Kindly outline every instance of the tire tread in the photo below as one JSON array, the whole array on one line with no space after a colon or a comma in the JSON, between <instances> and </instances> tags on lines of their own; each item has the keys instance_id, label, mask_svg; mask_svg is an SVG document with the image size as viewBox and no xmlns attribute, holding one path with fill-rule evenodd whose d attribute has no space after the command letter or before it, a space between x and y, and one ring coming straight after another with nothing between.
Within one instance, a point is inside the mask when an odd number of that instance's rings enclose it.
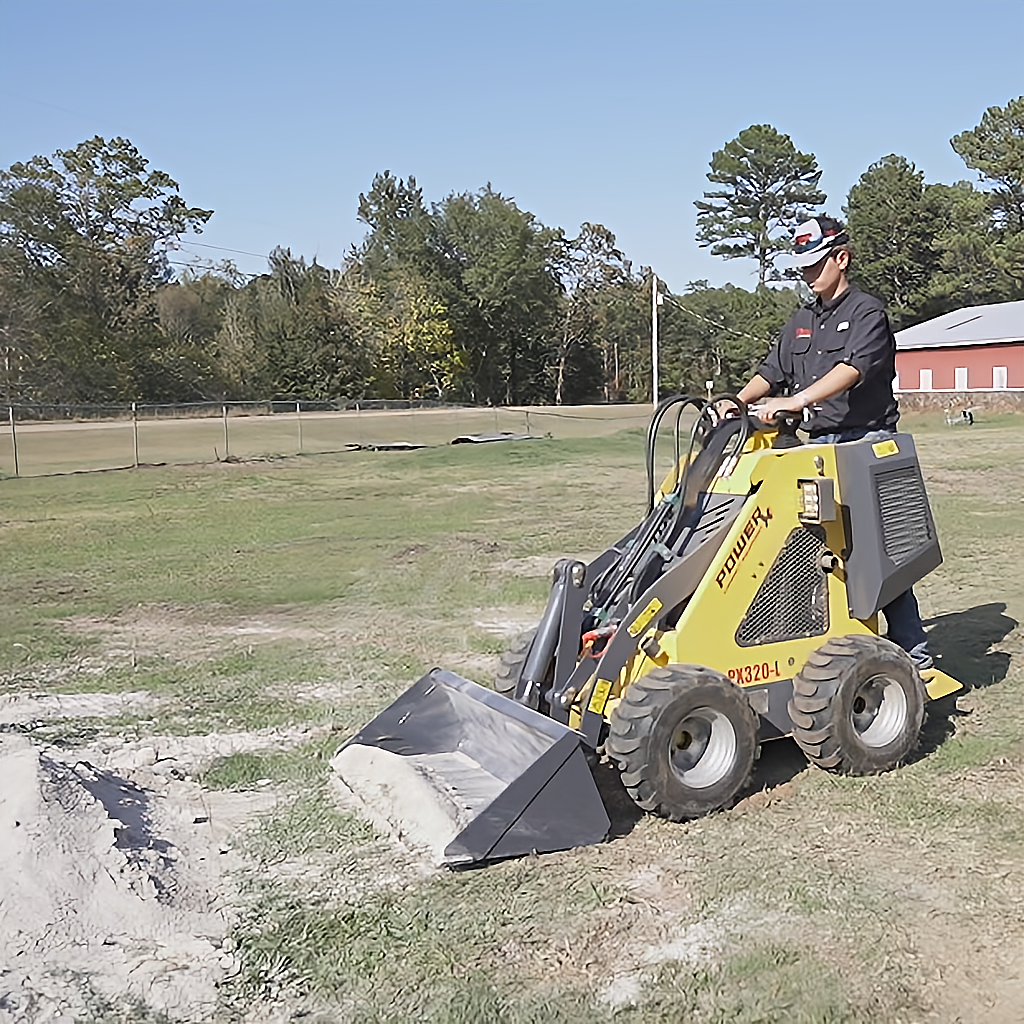
<instances>
[{"instance_id":1,"label":"tire tread","mask_svg":"<svg viewBox=\"0 0 1024 1024\"><path fill-rule=\"evenodd\" d=\"M752 748L743 778L736 783L731 793L715 806L727 806L748 777L757 753L758 718L742 690L725 676L704 666L690 665L673 665L652 670L648 675L628 686L611 717L609 732L605 748L610 757L618 763L622 781L633 801L643 809L675 821L697 816L716 807L699 807L681 804L669 793L661 792L654 780L658 775L657 754L647 742L660 714L672 705L687 688L698 686L718 688L732 699L740 697L736 704L739 730L743 735L737 738L741 749Z\"/></svg>"},{"instance_id":2,"label":"tire tread","mask_svg":"<svg viewBox=\"0 0 1024 1024\"><path fill-rule=\"evenodd\" d=\"M852 775L868 775L888 770L904 759L916 745L923 715L923 685L907 654L886 639L872 635L850 635L830 638L808 658L804 668L795 676L788 711L794 724L793 737L810 761L819 767L836 773ZM873 663L888 668L912 692L906 733L892 742L896 750L882 755L877 749L859 745L848 736L844 745L844 727L841 693L864 667Z\"/></svg>"}]
</instances>

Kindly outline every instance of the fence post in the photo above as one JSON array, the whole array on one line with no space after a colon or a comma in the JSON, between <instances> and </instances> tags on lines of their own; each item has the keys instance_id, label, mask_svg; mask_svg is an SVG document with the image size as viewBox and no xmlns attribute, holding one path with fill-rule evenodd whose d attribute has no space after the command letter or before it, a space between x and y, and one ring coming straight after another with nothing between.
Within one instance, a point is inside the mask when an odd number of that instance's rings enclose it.
<instances>
[{"instance_id":1,"label":"fence post","mask_svg":"<svg viewBox=\"0 0 1024 1024\"><path fill-rule=\"evenodd\" d=\"M139 454L138 431L137 408L137 403L133 400L132 405L133 443L134 441L134 468L139 468Z\"/></svg>"},{"instance_id":2,"label":"fence post","mask_svg":"<svg viewBox=\"0 0 1024 1024\"><path fill-rule=\"evenodd\" d=\"M222 407L224 441L225 459L226 461L230 456L228 426L228 408L226 402Z\"/></svg>"},{"instance_id":3,"label":"fence post","mask_svg":"<svg viewBox=\"0 0 1024 1024\"><path fill-rule=\"evenodd\" d=\"M301 402L297 400L295 404L297 425L298 443L298 453L301 454L303 449L302 427L301 416Z\"/></svg>"},{"instance_id":4,"label":"fence post","mask_svg":"<svg viewBox=\"0 0 1024 1024\"><path fill-rule=\"evenodd\" d=\"M14 467L14 475L19 477L19 466L16 435L14 411L13 410L13 404L9 408L9 419L12 443Z\"/></svg>"}]
</instances>

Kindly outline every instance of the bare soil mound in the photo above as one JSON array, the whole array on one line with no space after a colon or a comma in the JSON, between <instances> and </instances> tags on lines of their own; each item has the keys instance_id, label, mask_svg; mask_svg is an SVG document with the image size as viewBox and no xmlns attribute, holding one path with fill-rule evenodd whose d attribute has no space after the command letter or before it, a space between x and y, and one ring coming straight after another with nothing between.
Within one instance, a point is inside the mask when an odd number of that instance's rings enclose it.
<instances>
[{"instance_id":1,"label":"bare soil mound","mask_svg":"<svg viewBox=\"0 0 1024 1024\"><path fill-rule=\"evenodd\" d=\"M0 849L0 1021L39 1022L142 1007L176 1018L198 1022L215 1012L218 982L235 968L234 958L221 944L230 924L223 903L215 894L226 848L207 827L211 815L188 813L191 831L182 820L177 843L168 838L163 819L181 818L185 803L156 796L129 779L79 761L61 760L59 752L41 751L20 735L0 735Z\"/></svg>"}]
</instances>

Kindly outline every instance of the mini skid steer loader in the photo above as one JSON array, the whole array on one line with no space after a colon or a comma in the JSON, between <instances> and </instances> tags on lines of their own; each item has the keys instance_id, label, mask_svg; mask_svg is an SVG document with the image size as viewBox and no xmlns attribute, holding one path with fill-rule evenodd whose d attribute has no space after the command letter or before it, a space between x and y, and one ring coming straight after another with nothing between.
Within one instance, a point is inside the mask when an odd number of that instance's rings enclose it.
<instances>
[{"instance_id":1,"label":"mini skid steer loader","mask_svg":"<svg viewBox=\"0 0 1024 1024\"><path fill-rule=\"evenodd\" d=\"M957 691L961 684L934 668L919 673L907 653L879 634L878 611L941 563L940 549L912 437L831 445L803 445L796 434L798 419L785 413L772 428L750 417L740 400L676 396L658 405L647 436L648 511L643 521L589 564L566 558L555 564L551 594L539 625L504 656L492 690L438 668L428 673L339 749L331 765L376 820L442 864L457 865L601 842L610 824L590 768L602 752L618 766L624 787L640 808L678 821L730 805L750 774L762 742L791 735L814 764L833 772L858 775L886 771L904 760L917 743L925 702ZM659 427L670 413L675 420L673 468L658 490L653 468ZM686 452L682 451L681 416L688 407L697 409ZM736 415L722 418L716 411L731 402Z\"/></svg>"}]
</instances>

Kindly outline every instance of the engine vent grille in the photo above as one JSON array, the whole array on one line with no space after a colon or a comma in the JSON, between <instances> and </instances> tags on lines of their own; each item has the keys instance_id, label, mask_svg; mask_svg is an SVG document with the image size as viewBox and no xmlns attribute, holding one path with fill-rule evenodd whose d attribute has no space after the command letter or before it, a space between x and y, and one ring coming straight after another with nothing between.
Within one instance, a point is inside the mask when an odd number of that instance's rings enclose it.
<instances>
[{"instance_id":1,"label":"engine vent grille","mask_svg":"<svg viewBox=\"0 0 1024 1024\"><path fill-rule=\"evenodd\" d=\"M897 566L903 565L935 539L925 488L919 470L915 465L878 472L875 476L875 489L882 528L883 545L886 553Z\"/></svg>"},{"instance_id":2,"label":"engine vent grille","mask_svg":"<svg viewBox=\"0 0 1024 1024\"><path fill-rule=\"evenodd\" d=\"M826 546L825 530L819 526L805 525L792 530L765 577L735 634L737 643L744 647L824 634L828 629L828 575L821 565Z\"/></svg>"}]
</instances>

